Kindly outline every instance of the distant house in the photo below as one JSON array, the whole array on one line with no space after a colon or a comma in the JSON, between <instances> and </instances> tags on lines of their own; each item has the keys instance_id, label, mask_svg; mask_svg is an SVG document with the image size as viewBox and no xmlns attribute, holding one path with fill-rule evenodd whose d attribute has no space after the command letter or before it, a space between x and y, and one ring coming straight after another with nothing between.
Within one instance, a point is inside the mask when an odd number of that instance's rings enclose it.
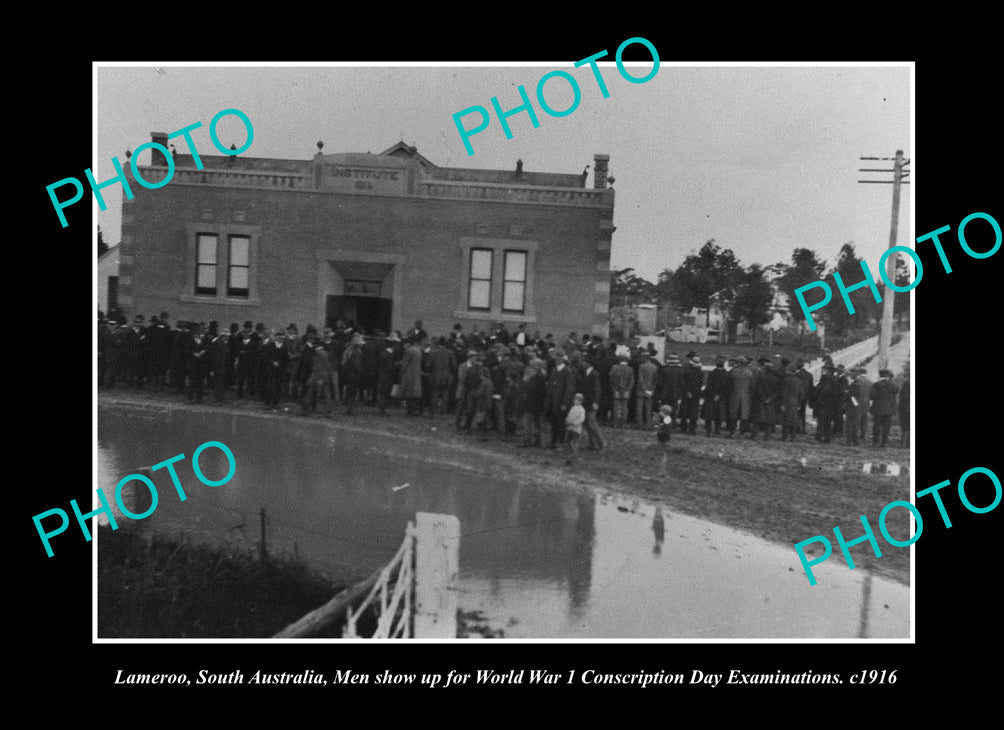
<instances>
[{"instance_id":1,"label":"distant house","mask_svg":"<svg viewBox=\"0 0 1004 730\"><path fill-rule=\"evenodd\" d=\"M120 245L116 244L98 258L98 309L107 314L111 309L119 307L118 296L118 286L120 251Z\"/></svg>"}]
</instances>

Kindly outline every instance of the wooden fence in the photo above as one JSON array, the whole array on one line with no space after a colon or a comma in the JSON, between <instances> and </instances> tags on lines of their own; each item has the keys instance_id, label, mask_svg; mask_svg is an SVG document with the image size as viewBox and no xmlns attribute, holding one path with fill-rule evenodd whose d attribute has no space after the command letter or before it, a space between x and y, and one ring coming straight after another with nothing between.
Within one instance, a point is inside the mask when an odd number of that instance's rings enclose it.
<instances>
[{"instance_id":1,"label":"wooden fence","mask_svg":"<svg viewBox=\"0 0 1004 730\"><path fill-rule=\"evenodd\" d=\"M404 638L457 638L457 588L459 557L459 521L456 516L418 512L406 528L404 540L392 559L366 579L343 591L326 604L314 610L276 634L273 638L311 638L328 631L343 622L342 638L379 639ZM368 636L360 636L360 626L370 614L375 614L376 629Z\"/></svg>"}]
</instances>

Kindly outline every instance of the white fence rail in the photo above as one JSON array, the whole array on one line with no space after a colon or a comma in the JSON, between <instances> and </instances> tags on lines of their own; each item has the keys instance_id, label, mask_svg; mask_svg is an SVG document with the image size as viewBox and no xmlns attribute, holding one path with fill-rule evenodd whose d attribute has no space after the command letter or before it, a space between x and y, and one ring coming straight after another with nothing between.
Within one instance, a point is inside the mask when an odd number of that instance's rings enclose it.
<instances>
[{"instance_id":1,"label":"white fence rail","mask_svg":"<svg viewBox=\"0 0 1004 730\"><path fill-rule=\"evenodd\" d=\"M414 588L414 563L415 523L408 523L403 542L392 560L381 569L377 581L362 602L355 609L348 607L342 638L360 638L357 632L357 621L371 606L378 611L377 629L370 638L409 638L413 636L412 603Z\"/></svg>"},{"instance_id":2,"label":"white fence rail","mask_svg":"<svg viewBox=\"0 0 1004 730\"><path fill-rule=\"evenodd\" d=\"M843 364L846 368L855 365L878 352L879 337L877 335L853 344L840 350L830 353L834 366ZM806 365L806 370L813 375L814 382L818 382L821 375L823 363L822 358L817 358Z\"/></svg>"},{"instance_id":3,"label":"white fence rail","mask_svg":"<svg viewBox=\"0 0 1004 730\"><path fill-rule=\"evenodd\" d=\"M338 594L330 601L279 632L272 638L305 638L316 636L344 620L343 638L366 638L379 639L402 638L457 638L457 591L459 556L459 521L456 516L418 512L406 528L404 540L392 559L367 579ZM359 636L359 628L364 616L370 612L376 614L376 629L371 636Z\"/></svg>"}]
</instances>

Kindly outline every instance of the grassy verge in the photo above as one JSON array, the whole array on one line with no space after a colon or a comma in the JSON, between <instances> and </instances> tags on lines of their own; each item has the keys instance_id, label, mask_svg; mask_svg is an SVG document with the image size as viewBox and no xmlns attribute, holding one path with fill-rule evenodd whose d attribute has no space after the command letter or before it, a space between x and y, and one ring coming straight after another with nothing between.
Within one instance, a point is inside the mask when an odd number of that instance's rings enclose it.
<instances>
[{"instance_id":1,"label":"grassy verge","mask_svg":"<svg viewBox=\"0 0 1004 730\"><path fill-rule=\"evenodd\" d=\"M186 543L173 538L101 527L98 545L98 637L106 638L267 638L334 596L341 588L297 559L271 555L263 566L254 553L234 554L227 550Z\"/></svg>"}]
</instances>

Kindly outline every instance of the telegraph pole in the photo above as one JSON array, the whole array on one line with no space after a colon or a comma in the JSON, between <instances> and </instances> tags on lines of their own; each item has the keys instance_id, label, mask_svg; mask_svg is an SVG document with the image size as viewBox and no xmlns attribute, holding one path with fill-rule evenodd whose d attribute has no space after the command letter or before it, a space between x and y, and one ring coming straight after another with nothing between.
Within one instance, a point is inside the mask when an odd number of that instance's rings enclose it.
<instances>
[{"instance_id":1,"label":"telegraph pole","mask_svg":"<svg viewBox=\"0 0 1004 730\"><path fill-rule=\"evenodd\" d=\"M892 169L859 168L859 172L893 172L893 180L858 180L859 183L893 183L893 197L889 245L890 249L896 246L900 200L901 184L910 184L903 179L909 175L909 171L904 171L904 167L909 164L909 160L904 158L902 150L897 150L894 157L861 157L860 160L890 160L894 163ZM879 338L878 365L880 369L888 368L895 293L888 287L881 285L884 291L883 306ZM898 255L887 257L887 280L895 283L895 267Z\"/></svg>"}]
</instances>

